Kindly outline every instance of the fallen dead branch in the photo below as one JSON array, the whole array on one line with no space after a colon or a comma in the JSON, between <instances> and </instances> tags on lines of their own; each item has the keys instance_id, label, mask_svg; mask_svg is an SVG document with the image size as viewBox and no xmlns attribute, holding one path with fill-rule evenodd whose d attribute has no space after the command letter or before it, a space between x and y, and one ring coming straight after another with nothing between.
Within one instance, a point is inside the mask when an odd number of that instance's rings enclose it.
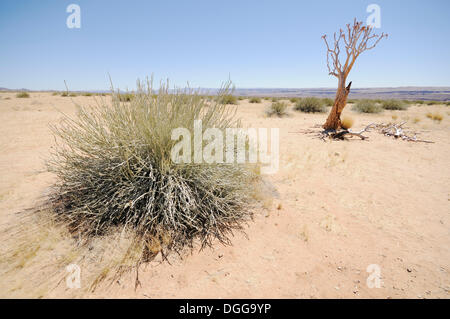
<instances>
[{"instance_id":1,"label":"fallen dead branch","mask_svg":"<svg viewBox=\"0 0 450 319\"><path fill-rule=\"evenodd\" d=\"M386 123L388 124L380 123L381 124L372 123L368 125L364 128L358 131L352 131L351 129L329 130L317 130L321 127L317 125L310 129L302 130L295 132L288 132L293 133L314 134L318 138L324 141L328 138L335 140L349 140L347 138L358 137L362 140L368 139L369 137L363 134L372 130L376 130L377 132L386 136L393 137L396 139L400 139L413 142L434 143L433 141L426 140L420 139L416 136L421 133L417 132L409 131L404 128L406 121L399 124L393 123Z\"/></svg>"}]
</instances>

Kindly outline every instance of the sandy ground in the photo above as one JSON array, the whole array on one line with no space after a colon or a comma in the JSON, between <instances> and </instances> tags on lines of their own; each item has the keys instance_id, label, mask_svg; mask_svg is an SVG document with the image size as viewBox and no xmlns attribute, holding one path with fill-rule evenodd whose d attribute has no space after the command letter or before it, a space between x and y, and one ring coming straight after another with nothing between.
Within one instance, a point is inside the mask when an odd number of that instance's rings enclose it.
<instances>
[{"instance_id":1,"label":"sandy ground","mask_svg":"<svg viewBox=\"0 0 450 319\"><path fill-rule=\"evenodd\" d=\"M409 120L408 127L423 131L422 137L436 142L432 144L398 141L370 131L368 141L323 142L308 135L294 132L325 122L325 114L306 114L290 111L290 116L283 118L265 118L264 111L269 103L251 104L241 100L237 112L245 124L252 127L280 127L280 168L278 172L265 178L276 190L274 197L265 202L265 209L256 210L254 220L246 228L246 235L236 233L231 247L218 244L213 248L194 253L182 259L172 257L171 264L152 262L142 267L139 273L141 286L135 289L134 274L128 274L113 284L98 289L92 293L75 292L62 284L55 290L45 293L45 297L232 298L450 298L450 164L450 108L443 106L412 106L406 111L386 111L379 115L356 114L348 106L345 112L355 119L355 129L373 122L389 122L394 114L400 119ZM45 93L31 93L31 98L19 99L12 93L0 93L0 224L14 221L14 213L33 206L52 182L53 176L45 171L44 161L48 156L53 140L47 124L57 123L61 111L74 115L74 102L81 104L94 103L92 97L65 98ZM367 267L372 264L379 265L381 273L381 287L369 288ZM19 287L0 286L1 294L5 297L27 295ZM438 112L445 117L440 123L427 118L426 112Z\"/></svg>"}]
</instances>

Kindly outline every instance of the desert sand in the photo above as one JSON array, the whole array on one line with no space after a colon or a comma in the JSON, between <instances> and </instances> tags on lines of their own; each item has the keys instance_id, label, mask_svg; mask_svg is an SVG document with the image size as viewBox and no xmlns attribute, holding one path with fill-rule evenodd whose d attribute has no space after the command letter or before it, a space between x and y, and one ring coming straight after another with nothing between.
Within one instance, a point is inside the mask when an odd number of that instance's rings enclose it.
<instances>
[{"instance_id":1,"label":"desert sand","mask_svg":"<svg viewBox=\"0 0 450 319\"><path fill-rule=\"evenodd\" d=\"M359 129L372 122L383 122L407 120L409 128L422 132L421 137L436 143L430 144L401 141L373 132L366 133L368 140L330 141L324 142L309 135L297 132L324 123L327 114L306 114L293 111L291 105L288 118L266 117L264 112L270 102L265 100L257 105L244 100L239 102L237 116L241 117L245 126L271 128L280 127L280 168L276 174L263 177L273 190L263 201L263 207L255 209L254 220L245 226L245 234L236 233L230 246L216 245L180 258L176 256L170 257L170 264L156 260L141 267L139 273L140 286L135 289L135 274L131 273L110 284L101 286L93 292L66 288L63 282L53 290L34 295L19 283L13 287L0 283L0 294L5 297L19 296L59 298L63 297L140 298L450 298L450 109L443 105L413 105L406 111L385 111L380 114L355 114L348 105L344 112L355 120L354 128ZM30 98L16 98L14 93L0 93L0 225L14 224L17 212L34 206L47 191L54 177L45 170L44 162L48 157L53 141L48 125L57 123L62 113L75 114L75 104L94 104L94 97L62 97L33 91ZM366 268L372 264L379 265L381 272L381 288L369 288L366 282L369 275ZM429 112L439 112L444 118L440 123L424 116ZM23 281L46 280L37 274L35 278L25 277ZM20 277L22 269L13 273L0 275ZM4 242L6 234L0 232L0 241Z\"/></svg>"}]
</instances>

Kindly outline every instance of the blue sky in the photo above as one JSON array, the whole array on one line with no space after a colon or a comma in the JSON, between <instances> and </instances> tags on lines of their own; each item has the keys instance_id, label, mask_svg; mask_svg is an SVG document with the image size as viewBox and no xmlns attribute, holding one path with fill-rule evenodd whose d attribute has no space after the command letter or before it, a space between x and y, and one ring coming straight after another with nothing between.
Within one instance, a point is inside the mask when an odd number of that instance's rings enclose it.
<instances>
[{"instance_id":1,"label":"blue sky","mask_svg":"<svg viewBox=\"0 0 450 319\"><path fill-rule=\"evenodd\" d=\"M188 81L191 87L217 87L229 77L238 88L291 88L336 87L336 79L327 75L325 47L321 37L325 32L330 35L356 18L365 22L369 14L365 10L370 3L377 3L381 9L381 28L377 32L387 32L389 37L372 50L361 55L349 77L355 87L420 86L450 86L450 1L376 0L369 1L351 0L340 1L260 0L188 0L142 1L126 0L38 0L1 0L0 8L0 87L38 89L63 89L65 79L70 90L109 89L108 73L112 78L114 85L123 89L133 89L137 78L142 78L153 73L157 81L161 78L169 78L175 86L184 86ZM71 2L81 7L81 29L68 29L66 8Z\"/></svg>"}]
</instances>

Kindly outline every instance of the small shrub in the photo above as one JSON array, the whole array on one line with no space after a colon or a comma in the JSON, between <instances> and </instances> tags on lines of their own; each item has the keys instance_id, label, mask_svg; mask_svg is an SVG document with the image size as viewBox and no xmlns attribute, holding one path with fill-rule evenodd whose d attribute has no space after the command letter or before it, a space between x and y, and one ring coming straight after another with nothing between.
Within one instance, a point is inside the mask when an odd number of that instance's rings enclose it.
<instances>
[{"instance_id":1,"label":"small shrub","mask_svg":"<svg viewBox=\"0 0 450 319\"><path fill-rule=\"evenodd\" d=\"M220 103L225 104L230 104L234 105L238 104L238 102L237 97L230 94L225 95L221 96L221 100Z\"/></svg>"},{"instance_id":2,"label":"small shrub","mask_svg":"<svg viewBox=\"0 0 450 319\"><path fill-rule=\"evenodd\" d=\"M443 119L443 115L442 115L439 113L434 113L432 117L433 120L439 122L441 122Z\"/></svg>"},{"instance_id":3,"label":"small shrub","mask_svg":"<svg viewBox=\"0 0 450 319\"><path fill-rule=\"evenodd\" d=\"M353 107L353 111L354 110L361 113L379 113L383 110L381 106L373 101L374 100L365 99L363 100L358 100Z\"/></svg>"},{"instance_id":4,"label":"small shrub","mask_svg":"<svg viewBox=\"0 0 450 319\"><path fill-rule=\"evenodd\" d=\"M77 94L73 92L68 94L70 95L68 96L72 97L76 97L77 95Z\"/></svg>"},{"instance_id":5,"label":"small shrub","mask_svg":"<svg viewBox=\"0 0 450 319\"><path fill-rule=\"evenodd\" d=\"M416 117L413 119L413 123L416 124L420 122L422 120L418 117Z\"/></svg>"},{"instance_id":6,"label":"small shrub","mask_svg":"<svg viewBox=\"0 0 450 319\"><path fill-rule=\"evenodd\" d=\"M405 110L409 107L408 106L404 101L400 100L391 99L389 100L383 100L381 103L382 108L388 110Z\"/></svg>"},{"instance_id":7,"label":"small shrub","mask_svg":"<svg viewBox=\"0 0 450 319\"><path fill-rule=\"evenodd\" d=\"M320 112L318 113L325 112L326 112L326 108L323 103L323 101L317 98L313 97L306 97L308 98L303 98L299 101L296 104L294 108L295 110L308 113L313 113Z\"/></svg>"},{"instance_id":8,"label":"small shrub","mask_svg":"<svg viewBox=\"0 0 450 319\"><path fill-rule=\"evenodd\" d=\"M120 94L119 92L118 97L121 102L130 102L134 97L134 95L130 93Z\"/></svg>"},{"instance_id":9,"label":"small shrub","mask_svg":"<svg viewBox=\"0 0 450 319\"><path fill-rule=\"evenodd\" d=\"M69 95L69 93L67 92L62 92L61 95L63 97L68 97Z\"/></svg>"},{"instance_id":10,"label":"small shrub","mask_svg":"<svg viewBox=\"0 0 450 319\"><path fill-rule=\"evenodd\" d=\"M341 119L341 124L342 128L346 129L346 130L352 127L354 123L354 122L353 118L352 118L348 116L344 116L342 120Z\"/></svg>"},{"instance_id":11,"label":"small shrub","mask_svg":"<svg viewBox=\"0 0 450 319\"><path fill-rule=\"evenodd\" d=\"M261 98L257 97L252 97L251 99L250 97L249 103L261 103Z\"/></svg>"},{"instance_id":12,"label":"small shrub","mask_svg":"<svg viewBox=\"0 0 450 319\"><path fill-rule=\"evenodd\" d=\"M239 101L244 100L245 100L245 97L241 96L239 96L238 99Z\"/></svg>"},{"instance_id":13,"label":"small shrub","mask_svg":"<svg viewBox=\"0 0 450 319\"><path fill-rule=\"evenodd\" d=\"M292 97L294 98L290 98L289 101L294 104L298 102L300 99L296 97Z\"/></svg>"},{"instance_id":14,"label":"small shrub","mask_svg":"<svg viewBox=\"0 0 450 319\"><path fill-rule=\"evenodd\" d=\"M398 119L398 115L394 114L393 113L392 118L394 121Z\"/></svg>"},{"instance_id":15,"label":"small shrub","mask_svg":"<svg viewBox=\"0 0 450 319\"><path fill-rule=\"evenodd\" d=\"M427 101L427 105L431 105L429 106L434 105L442 104L442 102L438 101Z\"/></svg>"},{"instance_id":16,"label":"small shrub","mask_svg":"<svg viewBox=\"0 0 450 319\"><path fill-rule=\"evenodd\" d=\"M87 97L92 96L92 93L88 92L87 92L85 92L81 95L85 96L89 96Z\"/></svg>"},{"instance_id":17,"label":"small shrub","mask_svg":"<svg viewBox=\"0 0 450 319\"><path fill-rule=\"evenodd\" d=\"M75 118L64 117L62 123L52 129L59 142L56 146L48 167L57 177L50 200L51 207L56 212L56 216L68 225L68 229L83 239L94 238L119 229L131 229L136 235L136 241L143 243L142 260L149 260L160 252L180 251L185 247L193 247L193 241L198 238L202 246L211 245L214 238L223 243L230 243L229 237L233 230L242 228L242 222L249 220L251 212L248 208L251 202L252 188L257 180L256 170L244 164L174 164L171 158L172 147L179 142L172 140L173 129L184 127L193 135L194 120L202 120L203 130L214 127L220 129L239 127L239 121L233 117L235 112L222 103L229 94L227 85L212 102L207 101L194 91L188 90L169 91L167 86L160 87L155 99L152 85L139 84L133 99L126 103L121 101L119 93L113 93L111 104L86 107L81 106Z\"/></svg>"},{"instance_id":18,"label":"small shrub","mask_svg":"<svg viewBox=\"0 0 450 319\"><path fill-rule=\"evenodd\" d=\"M272 97L271 100L272 102L276 102L279 101L279 98L275 97Z\"/></svg>"},{"instance_id":19,"label":"small shrub","mask_svg":"<svg viewBox=\"0 0 450 319\"><path fill-rule=\"evenodd\" d=\"M288 105L284 102L273 102L269 108L266 112L268 116L276 115L280 117L281 117L287 114L287 107Z\"/></svg>"},{"instance_id":20,"label":"small shrub","mask_svg":"<svg viewBox=\"0 0 450 319\"><path fill-rule=\"evenodd\" d=\"M270 97L265 97L262 99L266 100L270 100Z\"/></svg>"},{"instance_id":21,"label":"small shrub","mask_svg":"<svg viewBox=\"0 0 450 319\"><path fill-rule=\"evenodd\" d=\"M433 119L433 114L430 112L429 111L426 115L427 118L432 119Z\"/></svg>"},{"instance_id":22,"label":"small shrub","mask_svg":"<svg viewBox=\"0 0 450 319\"><path fill-rule=\"evenodd\" d=\"M53 91L52 96L55 96L59 94L58 92L54 92Z\"/></svg>"},{"instance_id":23,"label":"small shrub","mask_svg":"<svg viewBox=\"0 0 450 319\"><path fill-rule=\"evenodd\" d=\"M413 101L413 104L423 105L425 102L422 100L417 100Z\"/></svg>"},{"instance_id":24,"label":"small shrub","mask_svg":"<svg viewBox=\"0 0 450 319\"><path fill-rule=\"evenodd\" d=\"M323 98L322 101L324 105L330 107L328 106L333 106L334 102L334 100L330 98Z\"/></svg>"},{"instance_id":25,"label":"small shrub","mask_svg":"<svg viewBox=\"0 0 450 319\"><path fill-rule=\"evenodd\" d=\"M26 92L20 92L16 94L16 97L19 98L28 98L31 96Z\"/></svg>"}]
</instances>

